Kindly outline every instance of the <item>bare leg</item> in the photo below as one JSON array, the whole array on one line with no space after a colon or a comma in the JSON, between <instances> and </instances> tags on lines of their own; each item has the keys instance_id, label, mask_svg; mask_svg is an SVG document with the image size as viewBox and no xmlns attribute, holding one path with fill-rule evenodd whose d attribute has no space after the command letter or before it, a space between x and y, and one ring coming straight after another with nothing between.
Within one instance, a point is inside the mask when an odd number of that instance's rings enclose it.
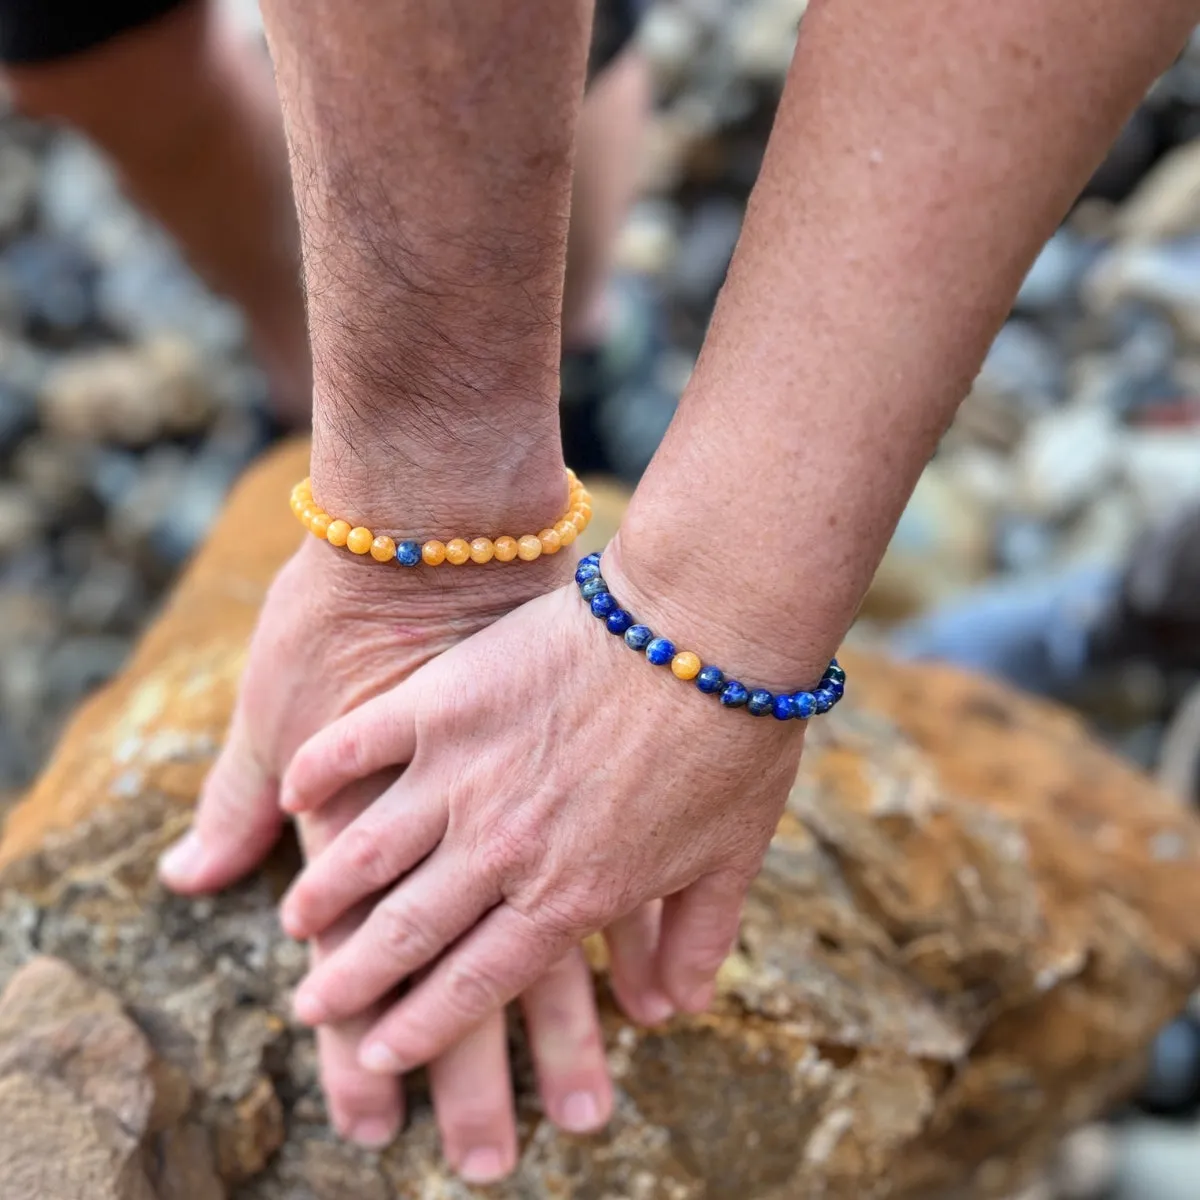
<instances>
[{"instance_id":1,"label":"bare leg","mask_svg":"<svg viewBox=\"0 0 1200 1200\"><path fill-rule=\"evenodd\" d=\"M215 4L194 0L177 10L82 53L42 63L13 66L7 75L16 104L29 115L68 122L99 144L115 162L130 192L173 233L197 268L214 287L241 305L246 313L255 347L272 379L279 416L297 423L308 422L311 399L311 373L299 274L296 223L278 103L267 55L224 23Z\"/></svg>"},{"instance_id":2,"label":"bare leg","mask_svg":"<svg viewBox=\"0 0 1200 1200\"><path fill-rule=\"evenodd\" d=\"M586 95L578 126L563 316L563 342L567 349L592 347L603 341L607 332L607 287L616 239L635 193L641 147L650 109L651 85L649 63L636 48L628 48L599 75Z\"/></svg>"}]
</instances>

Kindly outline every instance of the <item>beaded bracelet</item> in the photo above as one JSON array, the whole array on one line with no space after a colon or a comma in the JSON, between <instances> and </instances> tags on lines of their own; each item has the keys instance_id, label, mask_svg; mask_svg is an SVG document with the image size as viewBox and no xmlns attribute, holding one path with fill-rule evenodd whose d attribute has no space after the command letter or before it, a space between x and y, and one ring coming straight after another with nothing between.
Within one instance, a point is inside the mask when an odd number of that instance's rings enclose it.
<instances>
[{"instance_id":1,"label":"beaded bracelet","mask_svg":"<svg viewBox=\"0 0 1200 1200\"><path fill-rule=\"evenodd\" d=\"M313 499L310 478L305 478L292 489L290 504L293 513L311 533L337 547L344 547L356 555L368 555L379 563L395 562L404 567L414 567L422 563L432 567L447 562L454 564L521 561L529 562L570 545L586 530L592 515L591 496L573 472L567 468L570 496L568 510L558 522L536 534L529 534L516 538L504 535L495 539L479 536L472 539L452 538L446 541L405 539L398 542L386 535L374 535L371 530L330 516Z\"/></svg>"},{"instance_id":2,"label":"beaded bracelet","mask_svg":"<svg viewBox=\"0 0 1200 1200\"><path fill-rule=\"evenodd\" d=\"M699 656L689 650L679 651L669 639L655 635L647 625L636 623L632 615L618 604L600 573L600 553L592 553L580 561L575 576L582 597L596 617L604 621L609 632L622 638L631 649L644 653L653 666L669 665L673 674L682 681L694 680L700 692L717 695L721 704L729 708L744 708L755 717L772 713L777 720L804 719L827 712L836 705L844 693L846 675L835 657L815 689L775 694L764 688L748 688L737 680L728 680L718 667L702 664Z\"/></svg>"}]
</instances>

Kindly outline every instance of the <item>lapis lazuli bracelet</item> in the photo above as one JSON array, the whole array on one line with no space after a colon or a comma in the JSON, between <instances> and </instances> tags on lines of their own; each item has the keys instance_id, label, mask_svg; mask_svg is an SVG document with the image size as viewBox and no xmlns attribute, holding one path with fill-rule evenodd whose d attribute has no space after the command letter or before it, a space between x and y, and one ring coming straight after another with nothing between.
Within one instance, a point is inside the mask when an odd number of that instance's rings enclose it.
<instances>
[{"instance_id":1,"label":"lapis lazuli bracelet","mask_svg":"<svg viewBox=\"0 0 1200 1200\"><path fill-rule=\"evenodd\" d=\"M816 688L790 693L774 693L764 688L749 688L737 680L728 679L718 667L702 664L700 658L691 651L679 651L669 639L655 635L648 626L636 622L634 617L619 605L600 573L600 553L592 553L580 561L575 576L581 595L595 617L604 621L609 632L622 638L631 649L644 653L653 666L669 666L676 677L686 681L694 680L701 693L717 695L720 703L727 708L744 708L754 716L773 715L777 720L806 719L828 712L844 695L845 672L834 658Z\"/></svg>"}]
</instances>

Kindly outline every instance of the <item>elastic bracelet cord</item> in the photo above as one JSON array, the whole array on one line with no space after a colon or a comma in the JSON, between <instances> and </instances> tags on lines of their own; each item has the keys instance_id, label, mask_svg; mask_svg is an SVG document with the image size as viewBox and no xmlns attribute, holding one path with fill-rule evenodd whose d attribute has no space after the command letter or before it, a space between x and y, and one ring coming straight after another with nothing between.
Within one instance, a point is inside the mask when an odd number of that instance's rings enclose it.
<instances>
[{"instance_id":1,"label":"elastic bracelet cord","mask_svg":"<svg viewBox=\"0 0 1200 1200\"><path fill-rule=\"evenodd\" d=\"M572 470L566 469L570 495L567 511L556 523L537 534L528 534L516 538L509 536L418 540L404 539L398 541L387 535L374 535L370 529L331 516L314 501L309 477L303 480L292 489L290 506L299 521L316 537L359 556L369 555L374 561L408 567L491 562L534 561L544 554L551 555L572 544L587 528L592 515L591 496Z\"/></svg>"},{"instance_id":2,"label":"elastic bracelet cord","mask_svg":"<svg viewBox=\"0 0 1200 1200\"><path fill-rule=\"evenodd\" d=\"M631 613L619 605L600 572L601 553L592 553L580 561L574 576L582 597L596 618L603 620L609 633L622 637L628 647L643 654L655 666L669 666L674 676L685 681L692 681L703 694L716 695L722 707L744 708L754 716L773 715L777 720L806 719L828 712L839 702L845 691L845 672L834 657L816 688L777 693L764 688L751 688L734 679L728 679L719 667L703 664L699 656L692 651L680 650L667 638L655 635L647 625L638 623Z\"/></svg>"}]
</instances>

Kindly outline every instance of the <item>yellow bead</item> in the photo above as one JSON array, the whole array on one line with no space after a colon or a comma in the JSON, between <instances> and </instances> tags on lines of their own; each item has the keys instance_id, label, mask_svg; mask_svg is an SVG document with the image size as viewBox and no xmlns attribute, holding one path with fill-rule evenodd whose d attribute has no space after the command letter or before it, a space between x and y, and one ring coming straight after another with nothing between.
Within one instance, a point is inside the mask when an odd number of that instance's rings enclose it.
<instances>
[{"instance_id":1,"label":"yellow bead","mask_svg":"<svg viewBox=\"0 0 1200 1200\"><path fill-rule=\"evenodd\" d=\"M370 551L373 540L373 533L365 527L354 527L347 536L346 545L355 555L364 555Z\"/></svg>"},{"instance_id":2,"label":"yellow bead","mask_svg":"<svg viewBox=\"0 0 1200 1200\"><path fill-rule=\"evenodd\" d=\"M573 505L573 512L582 515L585 519L589 519L592 515L593 511L590 501L586 500L582 500Z\"/></svg>"},{"instance_id":3,"label":"yellow bead","mask_svg":"<svg viewBox=\"0 0 1200 1200\"><path fill-rule=\"evenodd\" d=\"M290 506L293 513L299 516L304 507L304 502L302 498L295 494L293 494L290 500Z\"/></svg>"},{"instance_id":4,"label":"yellow bead","mask_svg":"<svg viewBox=\"0 0 1200 1200\"><path fill-rule=\"evenodd\" d=\"M513 538L506 535L496 539L494 543L495 558L502 562L508 562L516 558L519 551L518 542Z\"/></svg>"},{"instance_id":5,"label":"yellow bead","mask_svg":"<svg viewBox=\"0 0 1200 1200\"><path fill-rule=\"evenodd\" d=\"M544 554L551 555L556 553L562 548L562 541L561 537L554 528L545 528L537 536Z\"/></svg>"},{"instance_id":6,"label":"yellow bead","mask_svg":"<svg viewBox=\"0 0 1200 1200\"><path fill-rule=\"evenodd\" d=\"M332 522L330 515L322 511L317 511L314 516L309 527L313 534L323 539L326 538L329 527Z\"/></svg>"},{"instance_id":7,"label":"yellow bead","mask_svg":"<svg viewBox=\"0 0 1200 1200\"><path fill-rule=\"evenodd\" d=\"M464 538L454 538L446 543L446 560L455 565L462 565L470 560L470 546Z\"/></svg>"},{"instance_id":8,"label":"yellow bead","mask_svg":"<svg viewBox=\"0 0 1200 1200\"><path fill-rule=\"evenodd\" d=\"M488 563L495 555L495 548L490 538L478 537L471 541L469 549L471 561L478 564Z\"/></svg>"},{"instance_id":9,"label":"yellow bead","mask_svg":"<svg viewBox=\"0 0 1200 1200\"><path fill-rule=\"evenodd\" d=\"M371 542L370 553L373 559L382 563L389 562L395 558L396 545L393 539L385 535L379 535Z\"/></svg>"},{"instance_id":10,"label":"yellow bead","mask_svg":"<svg viewBox=\"0 0 1200 1200\"><path fill-rule=\"evenodd\" d=\"M578 531L573 523L565 519L556 523L554 528L560 539L560 545L564 547L571 545L578 536Z\"/></svg>"},{"instance_id":11,"label":"yellow bead","mask_svg":"<svg viewBox=\"0 0 1200 1200\"><path fill-rule=\"evenodd\" d=\"M540 557L543 549L542 544L538 537L534 535L524 535L517 542L517 551L519 558L523 561L533 561Z\"/></svg>"},{"instance_id":12,"label":"yellow bead","mask_svg":"<svg viewBox=\"0 0 1200 1200\"><path fill-rule=\"evenodd\" d=\"M346 520L336 519L329 524L326 533L326 539L331 545L342 547L346 545L348 537L351 532L351 528Z\"/></svg>"},{"instance_id":13,"label":"yellow bead","mask_svg":"<svg viewBox=\"0 0 1200 1200\"><path fill-rule=\"evenodd\" d=\"M430 540L422 545L422 559L426 565L435 566L442 564L446 560L447 547L439 540Z\"/></svg>"},{"instance_id":14,"label":"yellow bead","mask_svg":"<svg viewBox=\"0 0 1200 1200\"><path fill-rule=\"evenodd\" d=\"M701 659L691 651L681 651L674 656L671 661L671 670L676 677L682 680L692 680L697 676L701 668Z\"/></svg>"}]
</instances>

